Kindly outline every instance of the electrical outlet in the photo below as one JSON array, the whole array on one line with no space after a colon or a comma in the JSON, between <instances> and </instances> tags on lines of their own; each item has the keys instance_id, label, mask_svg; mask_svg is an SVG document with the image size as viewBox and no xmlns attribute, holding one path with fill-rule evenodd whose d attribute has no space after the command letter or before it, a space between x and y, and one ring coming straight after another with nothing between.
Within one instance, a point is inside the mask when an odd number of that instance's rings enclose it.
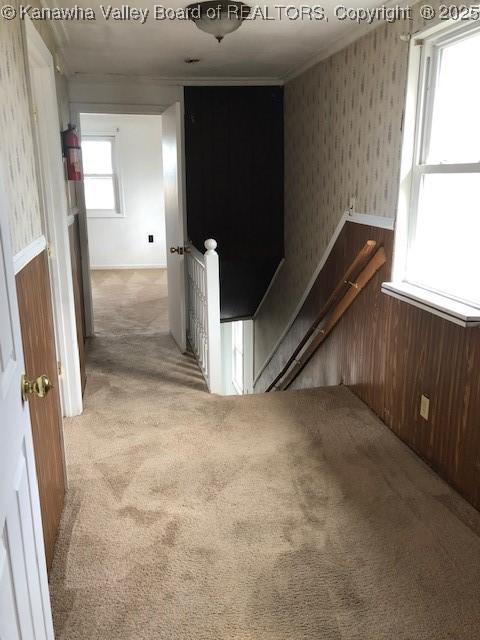
<instances>
[{"instance_id":1,"label":"electrical outlet","mask_svg":"<svg viewBox=\"0 0 480 640\"><path fill-rule=\"evenodd\" d=\"M148 237L148 243L153 243L154 241L154 236L151 234L149 234Z\"/></svg>"},{"instance_id":2,"label":"electrical outlet","mask_svg":"<svg viewBox=\"0 0 480 640\"><path fill-rule=\"evenodd\" d=\"M421 397L420 409L420 413L421 417L425 420L428 421L429 413L429 405L430 401L429 398L422 394Z\"/></svg>"}]
</instances>

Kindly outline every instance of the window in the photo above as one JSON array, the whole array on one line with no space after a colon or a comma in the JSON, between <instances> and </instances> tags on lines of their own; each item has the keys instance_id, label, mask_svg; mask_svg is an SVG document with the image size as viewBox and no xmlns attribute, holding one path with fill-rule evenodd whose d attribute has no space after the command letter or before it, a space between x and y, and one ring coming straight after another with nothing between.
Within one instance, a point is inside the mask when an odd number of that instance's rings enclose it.
<instances>
[{"instance_id":1,"label":"window","mask_svg":"<svg viewBox=\"0 0 480 640\"><path fill-rule=\"evenodd\" d=\"M244 388L244 381L243 364L244 360L243 329L243 321L237 321L232 323L232 349L233 353L232 372L232 381L235 388L239 394L243 394Z\"/></svg>"},{"instance_id":2,"label":"window","mask_svg":"<svg viewBox=\"0 0 480 640\"><path fill-rule=\"evenodd\" d=\"M416 113L412 121L413 142L407 174L408 189L400 194L400 205L404 201L404 235L396 243L396 277L420 295L425 290L428 302L441 299L445 308L463 309L463 315L468 316L464 309L480 310L480 253L478 242L480 234L480 128L477 123L480 110L480 84L473 67L480 58L480 30L477 26L443 29L417 43L412 43L412 68L418 79L409 83L412 88L407 99L407 120L409 97L416 92ZM406 128L404 145L408 145L408 128ZM402 226L400 210L398 222Z\"/></svg>"},{"instance_id":3,"label":"window","mask_svg":"<svg viewBox=\"0 0 480 640\"><path fill-rule=\"evenodd\" d=\"M118 175L115 168L115 148L116 140L115 136L85 135L82 139L82 154L84 177L85 201L88 216L107 217L121 215L119 195Z\"/></svg>"}]
</instances>

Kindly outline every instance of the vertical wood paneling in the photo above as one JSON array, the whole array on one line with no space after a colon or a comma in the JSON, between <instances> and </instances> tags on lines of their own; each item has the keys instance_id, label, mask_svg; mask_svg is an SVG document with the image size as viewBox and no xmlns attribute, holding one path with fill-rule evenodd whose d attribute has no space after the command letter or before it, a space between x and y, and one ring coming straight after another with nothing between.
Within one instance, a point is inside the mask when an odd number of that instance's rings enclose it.
<instances>
[{"instance_id":1,"label":"vertical wood paneling","mask_svg":"<svg viewBox=\"0 0 480 640\"><path fill-rule=\"evenodd\" d=\"M475 506L480 507L479 493L480 469L478 464L480 443L480 332L478 328L466 329L392 298L390 328L388 339L386 381L386 395L388 411L386 422L392 429ZM422 393L430 398L430 419L426 422L419 414L420 397Z\"/></svg>"},{"instance_id":2,"label":"vertical wood paneling","mask_svg":"<svg viewBox=\"0 0 480 640\"><path fill-rule=\"evenodd\" d=\"M63 509L65 489L65 477L61 414L51 295L47 256L45 250L24 267L16 276L16 281L26 373L30 379L45 373L54 385L53 390L43 400L32 396L29 401L36 464L38 479L47 565L51 566L60 517Z\"/></svg>"},{"instance_id":3,"label":"vertical wood paneling","mask_svg":"<svg viewBox=\"0 0 480 640\"><path fill-rule=\"evenodd\" d=\"M343 383L347 385L403 440L476 507L480 509L480 328L463 328L420 309L381 293L381 283L389 278L390 260L367 286L294 383L295 389ZM300 329L304 332L321 306L321 302L335 286L342 272L366 240L373 239L384 245L388 256L392 255L393 232L354 224L346 224L332 252L297 319L275 356L274 367L269 367L268 374L271 378L299 341ZM419 414L421 394L430 397L430 419L426 422Z\"/></svg>"},{"instance_id":4,"label":"vertical wood paneling","mask_svg":"<svg viewBox=\"0 0 480 640\"><path fill-rule=\"evenodd\" d=\"M86 364L85 341L86 329L84 303L83 278L82 269L78 215L76 215L73 222L69 228L69 236L71 259L73 287L77 332L77 338L79 353L81 378L82 384L82 392L84 391L86 383Z\"/></svg>"},{"instance_id":5,"label":"vertical wood paneling","mask_svg":"<svg viewBox=\"0 0 480 640\"><path fill-rule=\"evenodd\" d=\"M285 338L280 349L274 356L273 367L277 366L286 359L285 354L290 354L298 343L301 336L311 324L330 293L334 288L350 263L368 240L375 240L379 246L384 246L389 260L373 278L354 303L293 385L294 388L339 384L348 384L380 417L384 414L386 327L389 317L385 314L386 296L380 292L380 283L388 279L391 267L392 233L388 230L348 222L343 228L327 261L294 323Z\"/></svg>"},{"instance_id":6,"label":"vertical wood paneling","mask_svg":"<svg viewBox=\"0 0 480 640\"><path fill-rule=\"evenodd\" d=\"M283 86L237 86L211 87L190 86L185 88L185 147L186 195L188 236L198 250L203 251L203 243L208 238L216 238L220 258L221 316L224 320L251 317L259 304L284 253L283 204L284 197L283 136Z\"/></svg>"}]
</instances>

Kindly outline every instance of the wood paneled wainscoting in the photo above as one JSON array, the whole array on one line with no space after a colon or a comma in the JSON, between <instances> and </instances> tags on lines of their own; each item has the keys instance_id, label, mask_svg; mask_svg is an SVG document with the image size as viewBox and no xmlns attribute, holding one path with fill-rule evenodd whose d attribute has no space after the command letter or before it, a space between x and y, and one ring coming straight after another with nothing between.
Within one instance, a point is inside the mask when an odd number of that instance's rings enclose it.
<instances>
[{"instance_id":1,"label":"wood paneled wainscoting","mask_svg":"<svg viewBox=\"0 0 480 640\"><path fill-rule=\"evenodd\" d=\"M346 223L301 310L272 359L257 382L257 390L263 390L273 380L313 321L316 314L351 261L369 238L383 245L389 258L386 265L373 278L293 383L292 388L304 388L338 384L348 385L393 431L478 509L480 509L480 328L464 328L381 292L381 283L390 279L393 231L354 223ZM420 416L420 402L422 393L430 399L430 412L428 422Z\"/></svg>"},{"instance_id":2,"label":"wood paneled wainscoting","mask_svg":"<svg viewBox=\"0 0 480 640\"><path fill-rule=\"evenodd\" d=\"M26 373L28 378L35 378L45 373L54 386L50 393L43 399L31 396L29 402L36 464L38 479L47 567L51 566L60 518L63 510L66 485L62 424L54 327L47 253L44 250L24 266L16 275L16 281Z\"/></svg>"},{"instance_id":3,"label":"wood paneled wainscoting","mask_svg":"<svg viewBox=\"0 0 480 640\"><path fill-rule=\"evenodd\" d=\"M82 389L82 393L84 392L86 383L86 357L85 344L86 328L84 302L84 296L81 253L78 215L74 215L72 222L69 226L69 237L74 297L75 310L77 333L77 338L79 354Z\"/></svg>"}]
</instances>

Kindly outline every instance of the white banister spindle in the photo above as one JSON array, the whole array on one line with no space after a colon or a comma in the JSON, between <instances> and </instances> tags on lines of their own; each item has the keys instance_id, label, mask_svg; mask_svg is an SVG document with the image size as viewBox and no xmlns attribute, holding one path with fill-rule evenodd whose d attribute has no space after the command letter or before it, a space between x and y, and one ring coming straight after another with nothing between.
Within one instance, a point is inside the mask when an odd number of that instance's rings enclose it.
<instances>
[{"instance_id":1,"label":"white banister spindle","mask_svg":"<svg viewBox=\"0 0 480 640\"><path fill-rule=\"evenodd\" d=\"M221 345L220 312L219 258L216 250L217 244L215 240L209 238L205 243L206 252L202 255L193 245L187 254L188 306L188 339L193 350L211 393L220 393L222 388L221 373Z\"/></svg>"},{"instance_id":2,"label":"white banister spindle","mask_svg":"<svg viewBox=\"0 0 480 640\"><path fill-rule=\"evenodd\" d=\"M206 276L206 289L207 307L206 305L207 319L208 349L208 369L209 385L211 393L219 393L221 389L221 342L220 319L220 293L219 270L219 258L216 251L217 243L214 239L207 239L204 244L207 250L204 255Z\"/></svg>"}]
</instances>

